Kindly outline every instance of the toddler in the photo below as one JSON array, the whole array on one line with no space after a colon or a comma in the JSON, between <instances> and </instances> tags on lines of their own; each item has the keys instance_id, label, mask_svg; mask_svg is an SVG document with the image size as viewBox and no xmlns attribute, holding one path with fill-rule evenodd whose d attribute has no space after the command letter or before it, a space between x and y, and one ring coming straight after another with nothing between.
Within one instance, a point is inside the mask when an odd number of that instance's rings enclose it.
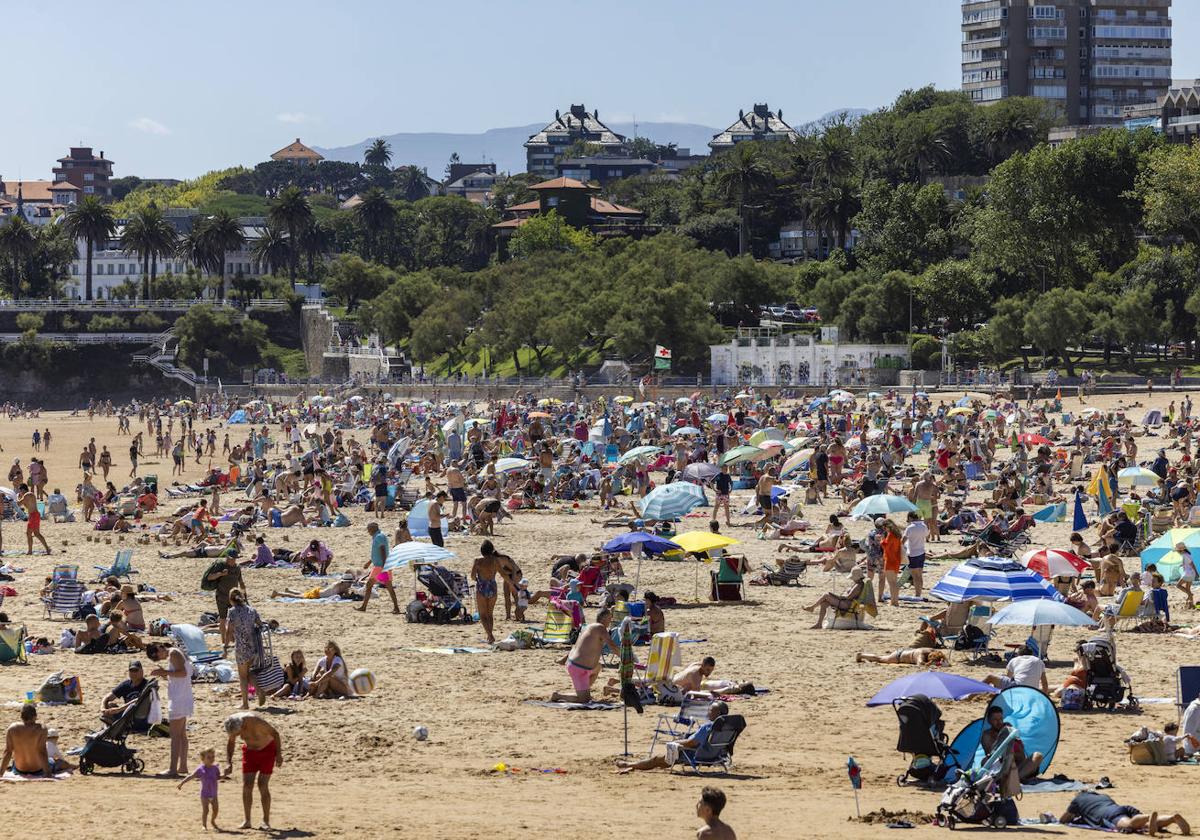
<instances>
[{"instance_id":1,"label":"toddler","mask_svg":"<svg viewBox=\"0 0 1200 840\"><path fill-rule=\"evenodd\" d=\"M218 814L218 784L220 777L220 769L216 762L215 749L209 748L201 751L200 755L202 762L191 774L183 779L178 786L179 790L190 779L195 778L200 781L200 794L202 806L202 825L206 831L208 827L210 807L213 828L218 829L216 822Z\"/></svg>"}]
</instances>

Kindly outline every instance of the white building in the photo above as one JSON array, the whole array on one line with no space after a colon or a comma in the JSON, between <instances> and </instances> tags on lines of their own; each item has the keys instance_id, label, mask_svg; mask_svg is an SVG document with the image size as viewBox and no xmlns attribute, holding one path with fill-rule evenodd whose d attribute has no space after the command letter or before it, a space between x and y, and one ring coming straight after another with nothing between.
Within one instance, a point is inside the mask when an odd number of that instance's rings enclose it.
<instances>
[{"instance_id":1,"label":"white building","mask_svg":"<svg viewBox=\"0 0 1200 840\"><path fill-rule=\"evenodd\" d=\"M874 381L873 370L887 370L886 377L895 377L891 372L906 366L908 349L905 344L853 344L839 342L837 327L825 327L818 336L807 332L781 336L766 328L742 328L729 343L710 347L712 381L716 385L818 386L865 385Z\"/></svg>"}]
</instances>

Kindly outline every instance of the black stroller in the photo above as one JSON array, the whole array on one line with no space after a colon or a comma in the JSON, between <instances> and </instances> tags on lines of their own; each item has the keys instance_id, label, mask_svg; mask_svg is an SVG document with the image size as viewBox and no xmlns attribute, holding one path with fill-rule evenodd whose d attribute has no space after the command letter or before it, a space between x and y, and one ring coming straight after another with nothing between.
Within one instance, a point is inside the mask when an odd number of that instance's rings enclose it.
<instances>
[{"instance_id":1,"label":"black stroller","mask_svg":"<svg viewBox=\"0 0 1200 840\"><path fill-rule=\"evenodd\" d=\"M1099 708L1112 711L1124 703L1125 708L1132 711L1138 709L1138 702L1133 695L1128 675L1117 665L1115 648L1109 640L1103 637L1096 637L1080 644L1079 651L1087 665L1087 684L1083 701L1083 709Z\"/></svg>"},{"instance_id":2,"label":"black stroller","mask_svg":"<svg viewBox=\"0 0 1200 840\"><path fill-rule=\"evenodd\" d=\"M131 732L135 719L146 719L152 702L157 695L157 681L152 679L146 682L136 699L120 716L105 728L86 737L84 746L79 755L79 771L85 775L92 774L97 766L107 768L121 767L121 773L141 774L144 769L144 761L136 757L136 750L126 746L126 739Z\"/></svg>"},{"instance_id":3,"label":"black stroller","mask_svg":"<svg viewBox=\"0 0 1200 840\"><path fill-rule=\"evenodd\" d=\"M469 586L466 577L443 566L432 564L420 566L416 576L419 582L428 592L420 593L406 607L406 617L409 622L416 623L448 624L457 621L470 624L473 620L471 611L465 606L464 601L469 595Z\"/></svg>"},{"instance_id":4,"label":"black stroller","mask_svg":"<svg viewBox=\"0 0 1200 840\"><path fill-rule=\"evenodd\" d=\"M918 695L894 699L893 703L899 722L898 751L913 756L905 773L897 778L897 784L902 786L911 783L927 786L937 786L944 778L952 762L940 710L928 696Z\"/></svg>"}]
</instances>

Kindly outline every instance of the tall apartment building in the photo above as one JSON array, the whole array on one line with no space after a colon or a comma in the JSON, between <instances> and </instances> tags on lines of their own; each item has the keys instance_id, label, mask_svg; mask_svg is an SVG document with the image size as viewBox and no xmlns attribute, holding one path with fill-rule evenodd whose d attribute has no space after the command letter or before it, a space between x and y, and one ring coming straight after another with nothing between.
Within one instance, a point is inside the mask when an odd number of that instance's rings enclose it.
<instances>
[{"instance_id":1,"label":"tall apartment building","mask_svg":"<svg viewBox=\"0 0 1200 840\"><path fill-rule=\"evenodd\" d=\"M94 155L91 147L70 147L68 156L58 159L58 166L52 169L53 179L56 183L66 182L81 190L84 195L94 195L106 200L112 197L109 182L113 172L113 162L105 158L102 150L98 158Z\"/></svg>"},{"instance_id":2,"label":"tall apartment building","mask_svg":"<svg viewBox=\"0 0 1200 840\"><path fill-rule=\"evenodd\" d=\"M1033 96L1053 102L1070 124L1099 124L1120 123L1124 106L1156 101L1170 87L1172 64L1171 0L962 0L962 87L976 103L984 104L1011 96Z\"/></svg>"}]
</instances>

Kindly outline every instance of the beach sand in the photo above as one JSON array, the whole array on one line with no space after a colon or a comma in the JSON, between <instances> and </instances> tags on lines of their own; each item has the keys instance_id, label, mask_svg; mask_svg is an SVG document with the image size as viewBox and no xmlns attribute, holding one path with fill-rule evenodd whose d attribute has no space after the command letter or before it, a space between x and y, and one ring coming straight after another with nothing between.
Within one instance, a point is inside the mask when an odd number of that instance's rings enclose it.
<instances>
[{"instance_id":1,"label":"beach sand","mask_svg":"<svg viewBox=\"0 0 1200 840\"><path fill-rule=\"evenodd\" d=\"M693 812L701 787L715 783L729 796L725 817L742 838L866 837L883 835L883 825L854 822L855 805L845 768L852 754L864 771L861 809L933 813L939 796L895 785L907 759L896 751L897 723L892 708L865 709L864 702L888 681L911 672L911 667L854 663L855 651L887 652L908 643L920 614L939 608L936 604L883 607L872 631L813 631L801 604L846 586L846 578L809 570L803 588L747 587L752 603L715 605L706 601L708 566L650 561L641 566L642 587L679 599L681 606L667 611L668 629L707 642L682 646L685 663L710 654L719 662L715 676L751 680L771 693L730 704L748 720L731 776L713 778L661 771L615 776L612 762L623 750L623 712L567 712L521 704L570 687L555 650L451 656L412 652L405 648L481 644L480 626L411 625L391 614L385 593L362 615L348 604L282 604L266 599L272 588L308 586L294 570L246 570L252 605L295 633L275 638L279 656L302 648L311 668L328 638L339 641L350 669L369 667L378 681L375 692L358 700L274 703L270 720L282 732L285 762L272 779L274 827L290 837L573 838L629 836L690 837L699 823ZM137 779L108 771L51 784L0 785L0 820L5 838L44 837L48 830L177 838L200 833L198 788L153 778L167 764L168 740L134 737L148 772ZM175 602L144 604L145 615L190 623L214 602L198 588L207 559L159 560L158 547L92 531L86 523L44 525L54 556L10 557L25 542L21 523L4 523L5 560L25 567L3 609L33 634L57 640L63 627L82 623L43 619L37 591L54 563L108 564L120 547L134 547L135 579L176 597ZM1195 768L1132 767L1122 740L1143 723L1155 728L1177 716L1173 704L1147 705L1144 714L1067 714L1052 771L1091 782L1108 775L1119 802L1197 817L1190 794ZM81 677L85 704L40 708L41 721L58 729L63 750L80 745L84 733L96 729L99 702L125 675L128 656L82 656L60 652L31 658L29 666L0 666L0 720L15 721L21 699L55 670ZM551 554L587 551L620 532L592 523L600 514L592 501L578 509L523 513L497 528L496 546L519 561L534 588L546 586ZM127 438L117 436L115 417L94 420L57 413L34 420L0 420L0 464L29 463L31 429L51 427L54 447L45 456L51 481L73 499L79 450L90 436L114 452L114 477L127 474ZM1174 697L1176 665L1200 660L1196 643L1172 636L1122 634L1118 652L1139 697ZM334 570L361 566L368 558L367 513L352 509L353 527L321 530L267 529L269 545L298 549L315 535L335 552ZM198 685L190 735L192 766L205 746L224 754L222 719L237 709L236 686ZM731 530L755 568L774 561L777 542L754 540L749 517L736 516ZM649 707L644 716L629 715L629 750L643 757L660 707ZM984 712L978 701L940 702L950 735ZM1074 640L1085 634L1058 631L1052 647L1051 684L1065 677ZM1063 810L1071 794L1027 796L1018 804L1023 817ZM221 825L241 822L240 784L236 778L221 785ZM1034 545L1065 548L1070 522L1036 527ZM465 573L478 548L479 538L451 537L446 545L460 557L451 566ZM169 459L145 458L140 470L169 485ZM835 506L806 508L806 516L819 532ZM970 666L957 654L950 670L979 678L991 668ZM1092 399L1101 408L1147 398L1143 395ZM1002 628L996 643L1022 641L1019 628ZM398 576L402 607L411 595L411 576ZM953 564L942 561L926 570L929 584ZM683 520L681 531L708 527L704 516ZM428 726L429 740L421 744L410 734L415 725ZM1156 394L1149 404L1164 409L1174 394ZM186 478L198 480L203 469L190 462ZM1151 438L1139 441L1143 458L1156 445ZM490 773L502 761L521 772ZM388 514L383 526L390 535L398 514ZM1172 608L1182 610L1182 596L1172 589ZM534 606L530 626L540 623L544 611ZM501 636L520 625L500 620ZM857 521L850 528L857 539L867 528ZM702 600L692 602L697 572ZM1039 833L1069 833L1061 827L1044 827ZM735 492L736 511L750 496Z\"/></svg>"}]
</instances>

